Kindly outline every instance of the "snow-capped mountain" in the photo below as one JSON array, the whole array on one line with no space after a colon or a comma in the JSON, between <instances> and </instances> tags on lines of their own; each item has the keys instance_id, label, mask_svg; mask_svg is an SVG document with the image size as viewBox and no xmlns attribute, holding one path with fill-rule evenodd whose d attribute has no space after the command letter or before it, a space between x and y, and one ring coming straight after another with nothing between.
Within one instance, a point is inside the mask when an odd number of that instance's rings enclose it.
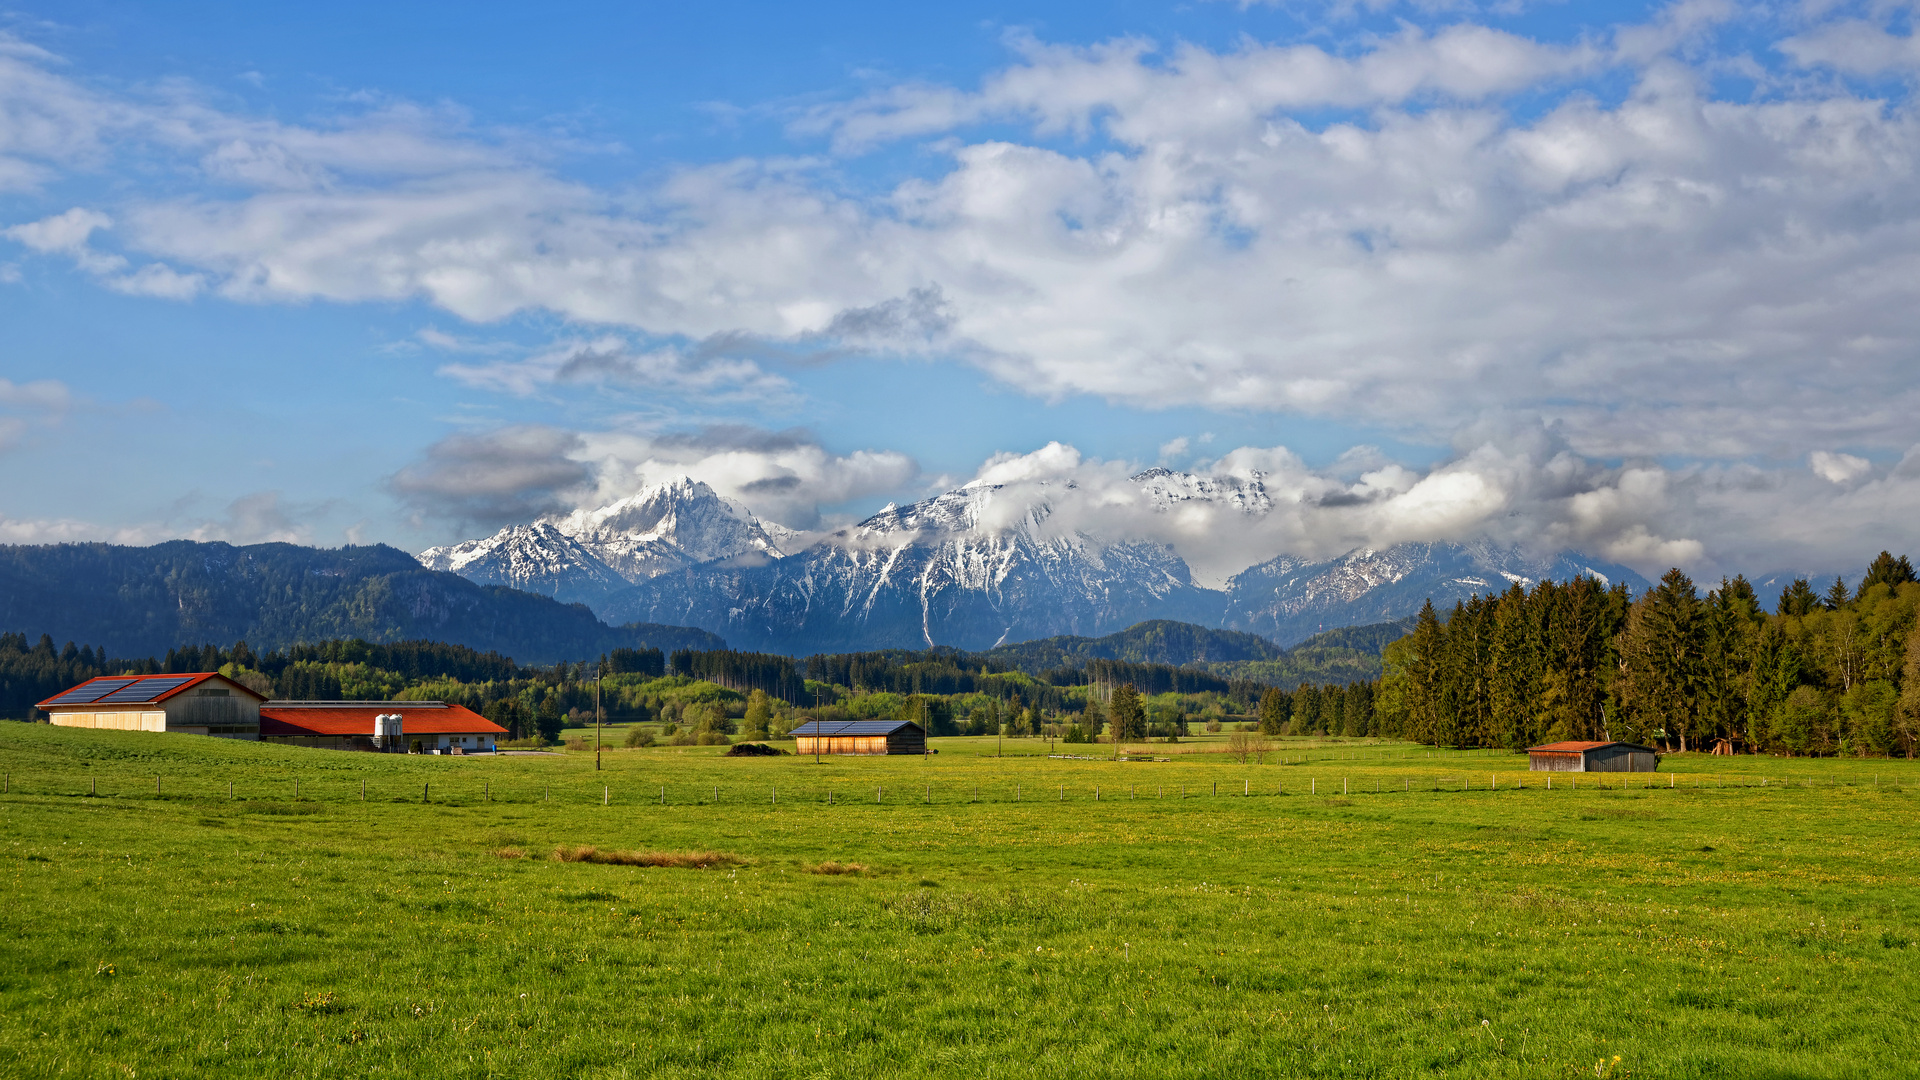
<instances>
[{"instance_id":1,"label":"snow-capped mountain","mask_svg":"<svg viewBox=\"0 0 1920 1080\"><path fill-rule=\"evenodd\" d=\"M1228 581L1222 626L1257 633L1286 646L1326 629L1394 620L1416 613L1429 597L1442 611L1473 594L1503 591L1516 582L1526 588L1543 579L1564 581L1581 574L1609 584L1624 583L1637 594L1650 586L1643 577L1630 569L1565 551L1545 558L1530 556L1519 548L1483 543L1408 543L1382 550L1359 549L1334 559L1316 562L1282 556L1245 570Z\"/></svg>"},{"instance_id":2,"label":"snow-capped mountain","mask_svg":"<svg viewBox=\"0 0 1920 1080\"><path fill-rule=\"evenodd\" d=\"M1057 634L1104 634L1152 617L1211 623L1217 617L1222 596L1193 585L1184 560L1164 546L1138 543L1104 544L1083 534L1048 528L1052 508L1044 501L1010 503L1007 488L981 485L953 491L904 507L890 507L795 554L757 567L718 568L650 580L611 602L610 622L651 621L661 612L686 625L725 625L734 646L796 652L943 645L972 649Z\"/></svg>"},{"instance_id":3,"label":"snow-capped mountain","mask_svg":"<svg viewBox=\"0 0 1920 1080\"><path fill-rule=\"evenodd\" d=\"M681 477L608 505L502 529L490 537L426 549L417 558L429 569L448 570L482 583L504 585L602 609L612 596L659 574L709 563L780 558L798 534L780 525L760 522L749 510L719 495L704 483Z\"/></svg>"},{"instance_id":4,"label":"snow-capped mountain","mask_svg":"<svg viewBox=\"0 0 1920 1080\"><path fill-rule=\"evenodd\" d=\"M623 577L580 542L560 531L553 523L542 520L529 525L510 526L489 537L423 551L416 557L427 569L453 572L481 584L500 585L550 596L567 603L582 602L592 606L630 585Z\"/></svg>"},{"instance_id":5,"label":"snow-capped mountain","mask_svg":"<svg viewBox=\"0 0 1920 1080\"><path fill-rule=\"evenodd\" d=\"M681 479L599 508L505 529L491 537L421 553L423 564L588 605L609 623L642 622L693 626L721 635L736 647L795 653L941 645L973 649L1063 634L1101 636L1152 618L1251 631L1288 646L1321 630L1411 616L1429 597L1444 607L1472 593L1585 574L1643 589L1647 583L1629 569L1566 552L1544 559L1492 544L1408 544L1315 562L1283 555L1239 572L1217 590L1196 585L1187 562L1167 545L1094 535L1063 525L1054 505L1072 486L974 484L902 507L891 505L864 521L800 547L798 533L759 519L702 483ZM1132 478L1155 509L1174 513L1200 502L1227 506L1252 519L1269 513L1274 503L1259 476L1207 476L1153 468Z\"/></svg>"}]
</instances>

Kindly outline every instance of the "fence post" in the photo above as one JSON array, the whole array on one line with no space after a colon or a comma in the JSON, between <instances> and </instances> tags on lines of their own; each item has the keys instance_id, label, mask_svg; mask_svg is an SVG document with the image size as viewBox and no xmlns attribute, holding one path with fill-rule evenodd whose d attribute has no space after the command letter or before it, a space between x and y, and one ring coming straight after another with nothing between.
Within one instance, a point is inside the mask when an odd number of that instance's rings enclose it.
<instances>
[{"instance_id":1,"label":"fence post","mask_svg":"<svg viewBox=\"0 0 1920 1080\"><path fill-rule=\"evenodd\" d=\"M423 783L423 803L429 802L430 782L426 783Z\"/></svg>"},{"instance_id":2,"label":"fence post","mask_svg":"<svg viewBox=\"0 0 1920 1080\"><path fill-rule=\"evenodd\" d=\"M156 774L156 796L159 796L161 792L161 777Z\"/></svg>"},{"instance_id":3,"label":"fence post","mask_svg":"<svg viewBox=\"0 0 1920 1080\"><path fill-rule=\"evenodd\" d=\"M363 802L366 798L366 782L364 778L363 779L360 786L360 797Z\"/></svg>"},{"instance_id":4,"label":"fence post","mask_svg":"<svg viewBox=\"0 0 1920 1080\"><path fill-rule=\"evenodd\" d=\"M90 796L97 795L97 777L90 777Z\"/></svg>"}]
</instances>

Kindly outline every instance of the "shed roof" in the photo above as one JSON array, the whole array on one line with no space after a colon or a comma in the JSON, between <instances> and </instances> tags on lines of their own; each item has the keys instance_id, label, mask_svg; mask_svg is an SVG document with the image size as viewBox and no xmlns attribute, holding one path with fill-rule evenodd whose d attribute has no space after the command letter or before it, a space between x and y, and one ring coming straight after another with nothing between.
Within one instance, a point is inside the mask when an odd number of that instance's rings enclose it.
<instances>
[{"instance_id":1,"label":"shed roof","mask_svg":"<svg viewBox=\"0 0 1920 1080\"><path fill-rule=\"evenodd\" d=\"M819 721L811 719L790 730L789 734L796 736L858 736L887 735L906 728L924 732L920 725L911 721L899 720Z\"/></svg>"},{"instance_id":2,"label":"shed roof","mask_svg":"<svg viewBox=\"0 0 1920 1080\"><path fill-rule=\"evenodd\" d=\"M1602 748L1617 746L1645 752L1654 752L1651 748L1617 741L1563 741L1528 748L1528 753L1583 753Z\"/></svg>"},{"instance_id":3,"label":"shed roof","mask_svg":"<svg viewBox=\"0 0 1920 1080\"><path fill-rule=\"evenodd\" d=\"M262 701L268 700L265 696L216 672L157 675L98 676L36 704L36 708L44 709L100 705L133 705L158 703L214 679L226 688L239 691Z\"/></svg>"},{"instance_id":4,"label":"shed roof","mask_svg":"<svg viewBox=\"0 0 1920 1080\"><path fill-rule=\"evenodd\" d=\"M461 705L435 701L382 702L351 701L337 702L304 701L300 702L273 702L262 706L260 734L266 736L373 736L375 715L397 713L402 716L402 736L450 734L506 734L506 729Z\"/></svg>"}]
</instances>

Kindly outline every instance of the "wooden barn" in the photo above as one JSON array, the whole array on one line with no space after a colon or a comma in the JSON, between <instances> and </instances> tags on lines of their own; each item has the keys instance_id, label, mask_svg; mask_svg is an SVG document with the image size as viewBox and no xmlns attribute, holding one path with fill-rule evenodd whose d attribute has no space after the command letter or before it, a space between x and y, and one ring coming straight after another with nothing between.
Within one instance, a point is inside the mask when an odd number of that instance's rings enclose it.
<instances>
[{"instance_id":1,"label":"wooden barn","mask_svg":"<svg viewBox=\"0 0 1920 1080\"><path fill-rule=\"evenodd\" d=\"M250 740L259 738L260 706L266 697L218 673L188 673L184 674L97 677L38 703L35 707L48 713L53 726L158 732L179 732Z\"/></svg>"},{"instance_id":2,"label":"wooden barn","mask_svg":"<svg viewBox=\"0 0 1920 1080\"><path fill-rule=\"evenodd\" d=\"M1657 770L1660 755L1651 748L1615 741L1567 741L1528 748L1531 771L1592 772L1653 772Z\"/></svg>"},{"instance_id":3,"label":"wooden barn","mask_svg":"<svg viewBox=\"0 0 1920 1080\"><path fill-rule=\"evenodd\" d=\"M796 753L800 755L924 755L927 750L926 733L917 723L901 720L820 721L807 719L789 732L797 739Z\"/></svg>"}]
</instances>

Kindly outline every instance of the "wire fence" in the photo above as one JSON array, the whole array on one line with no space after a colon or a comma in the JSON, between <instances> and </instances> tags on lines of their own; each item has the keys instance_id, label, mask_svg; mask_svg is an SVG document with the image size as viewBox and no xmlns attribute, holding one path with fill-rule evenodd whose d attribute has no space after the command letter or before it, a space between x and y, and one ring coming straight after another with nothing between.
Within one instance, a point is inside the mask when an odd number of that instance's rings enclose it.
<instances>
[{"instance_id":1,"label":"wire fence","mask_svg":"<svg viewBox=\"0 0 1920 1080\"><path fill-rule=\"evenodd\" d=\"M268 778L237 772L230 776L107 773L83 775L14 771L0 775L0 796L228 803L286 813L295 807L361 803L408 803L465 806L485 804L639 806L948 806L986 803L1265 800L1479 794L1492 796L1640 792L1688 793L1732 789L1841 789L1902 791L1897 776L1810 778L1668 773L1470 772L1454 770L1443 773L1262 775L1180 782L1038 782L1000 777L980 781L951 779L782 784L694 783L681 779L623 777L611 780L444 777L430 779L310 777Z\"/></svg>"}]
</instances>

